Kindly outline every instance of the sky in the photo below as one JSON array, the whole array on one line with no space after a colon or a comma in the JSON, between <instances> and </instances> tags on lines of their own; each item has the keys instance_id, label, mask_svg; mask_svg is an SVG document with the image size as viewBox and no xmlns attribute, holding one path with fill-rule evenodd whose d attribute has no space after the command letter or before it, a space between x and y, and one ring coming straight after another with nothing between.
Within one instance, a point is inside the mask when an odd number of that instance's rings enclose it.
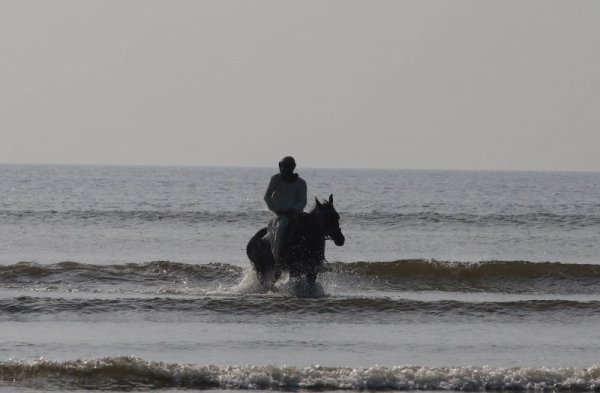
<instances>
[{"instance_id":1,"label":"sky","mask_svg":"<svg viewBox=\"0 0 600 393\"><path fill-rule=\"evenodd\" d=\"M26 163L145 165L276 166L281 156L294 155L300 167L600 171L600 1L456 0L212 0L1 0L0 9L0 163Z\"/></svg>"}]
</instances>

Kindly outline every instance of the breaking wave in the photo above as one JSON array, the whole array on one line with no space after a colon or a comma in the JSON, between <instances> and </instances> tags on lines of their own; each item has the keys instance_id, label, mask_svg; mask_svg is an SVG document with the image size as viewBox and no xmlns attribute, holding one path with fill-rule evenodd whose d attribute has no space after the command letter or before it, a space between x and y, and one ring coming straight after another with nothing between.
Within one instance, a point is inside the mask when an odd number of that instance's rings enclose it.
<instances>
[{"instance_id":1,"label":"breaking wave","mask_svg":"<svg viewBox=\"0 0 600 393\"><path fill-rule=\"evenodd\" d=\"M327 285L344 288L348 291L369 289L400 291L431 291L524 293L600 294L600 265L518 261L453 262L420 259L412 259L389 262L358 262L348 263L336 262L326 264L325 271L319 277L319 281ZM5 286L12 288L21 288L35 286L64 286L82 291L94 291L95 287L120 286L134 289L138 292L149 293L163 293L165 288L184 295L189 288L213 288L225 286L232 287L241 282L250 268L221 263L199 264L189 264L166 261L155 262L108 265L94 265L75 262L65 262L48 265L25 262L0 267L0 278Z\"/></svg>"},{"instance_id":2,"label":"breaking wave","mask_svg":"<svg viewBox=\"0 0 600 393\"><path fill-rule=\"evenodd\" d=\"M600 293L600 265L518 261L453 262L418 259L389 262L376 262L334 263L330 265L330 270L339 277L354 278L355 285L370 286L387 290L418 291L428 290L441 291L472 292L529 293L564 293L595 294Z\"/></svg>"},{"instance_id":3,"label":"breaking wave","mask_svg":"<svg viewBox=\"0 0 600 393\"><path fill-rule=\"evenodd\" d=\"M600 278L600 265L582 264L575 264L530 262L526 261L493 261L471 262L453 262L419 259L413 259L390 262L375 262L337 263L333 265L335 271L362 275L395 278L427 276L432 277L449 277L472 278L476 279L501 277L512 278L547 278L551 277L562 278L583 278L590 277L596 279Z\"/></svg>"},{"instance_id":4,"label":"breaking wave","mask_svg":"<svg viewBox=\"0 0 600 393\"><path fill-rule=\"evenodd\" d=\"M438 368L411 366L358 368L313 366L302 368L291 366L245 366L231 365L227 366L182 364L146 361L138 358L124 357L113 357L100 359L57 362L40 360L31 362L16 361L0 362L0 384L15 386L38 386L68 389L146 389L150 388L239 389L268 389L287 390L296 389L319 390L401 390L405 391L422 390L492 391L544 391L559 390L582 391L600 391L600 367L580 368L507 368L476 367Z\"/></svg>"},{"instance_id":5,"label":"breaking wave","mask_svg":"<svg viewBox=\"0 0 600 393\"><path fill-rule=\"evenodd\" d=\"M46 265L30 262L22 262L12 265L0 266L0 277L4 282L19 283L29 283L33 281L49 283L66 282L98 282L113 283L126 282L133 283L138 282L150 285L163 282L171 282L178 279L193 280L197 282L216 281L229 282L233 283L240 279L243 273L243 268L233 265L217 263L203 264L188 264L165 261L156 261L144 263L132 263L109 265L96 265L73 262L64 262Z\"/></svg>"}]
</instances>

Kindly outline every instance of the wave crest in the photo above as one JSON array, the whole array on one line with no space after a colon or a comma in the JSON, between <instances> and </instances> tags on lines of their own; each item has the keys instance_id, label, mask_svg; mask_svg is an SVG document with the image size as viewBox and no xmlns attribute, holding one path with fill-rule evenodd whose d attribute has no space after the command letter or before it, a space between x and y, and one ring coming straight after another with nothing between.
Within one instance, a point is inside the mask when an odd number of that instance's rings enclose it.
<instances>
[{"instance_id":1,"label":"wave crest","mask_svg":"<svg viewBox=\"0 0 600 393\"><path fill-rule=\"evenodd\" d=\"M0 362L0 382L16 385L40 385L74 389L107 388L163 388L280 389L341 390L429 390L498 391L559 390L600 391L600 367L580 368L508 368L474 367L436 368L412 366L359 368L314 366L303 368L288 366L226 366L182 364L146 361L142 359L129 357L114 357L101 359L58 362L48 361L22 362L16 361Z\"/></svg>"},{"instance_id":2,"label":"wave crest","mask_svg":"<svg viewBox=\"0 0 600 393\"><path fill-rule=\"evenodd\" d=\"M409 259L390 262L373 262L335 263L331 264L331 270L335 272L355 274L367 276L390 277L412 277L423 276L436 277L489 278L494 277L527 278L551 277L562 278L600 278L600 265L584 264L568 264L556 262L503 261L455 262L421 259Z\"/></svg>"},{"instance_id":3,"label":"wave crest","mask_svg":"<svg viewBox=\"0 0 600 393\"><path fill-rule=\"evenodd\" d=\"M79 282L83 281L104 282L142 281L148 283L154 283L158 281L171 281L175 278L181 278L199 280L212 280L231 281L241 277L244 268L232 265L219 263L199 264L189 264L166 261L152 261L154 262L105 265L86 264L75 262L64 262L46 265L30 262L20 262L12 265L0 266L0 278L8 282L30 282L34 280L45 282Z\"/></svg>"},{"instance_id":4,"label":"wave crest","mask_svg":"<svg viewBox=\"0 0 600 393\"><path fill-rule=\"evenodd\" d=\"M355 290L434 291L519 293L600 294L600 265L551 262L508 261L454 262L420 259L408 259L389 262L337 262L327 264L326 272L318 277L324 286L331 285L351 292ZM44 286L74 289L85 292L121 288L143 293L162 293L162 288L185 294L192 288L213 290L224 285L234 288L234 292L251 284L245 281L251 266L242 267L224 263L190 264L165 261L108 265L97 265L69 262L47 265L25 262L0 267L0 280L10 288L27 288Z\"/></svg>"}]
</instances>

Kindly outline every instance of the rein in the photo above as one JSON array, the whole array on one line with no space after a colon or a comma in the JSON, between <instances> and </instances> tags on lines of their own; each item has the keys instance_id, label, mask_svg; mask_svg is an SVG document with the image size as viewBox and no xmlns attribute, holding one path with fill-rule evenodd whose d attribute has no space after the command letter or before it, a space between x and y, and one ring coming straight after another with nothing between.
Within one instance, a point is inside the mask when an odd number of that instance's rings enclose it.
<instances>
[{"instance_id":1,"label":"rein","mask_svg":"<svg viewBox=\"0 0 600 393\"><path fill-rule=\"evenodd\" d=\"M315 213L317 224L320 228L324 230L324 220L323 216L321 212L321 209L317 207L315 210L316 214Z\"/></svg>"}]
</instances>

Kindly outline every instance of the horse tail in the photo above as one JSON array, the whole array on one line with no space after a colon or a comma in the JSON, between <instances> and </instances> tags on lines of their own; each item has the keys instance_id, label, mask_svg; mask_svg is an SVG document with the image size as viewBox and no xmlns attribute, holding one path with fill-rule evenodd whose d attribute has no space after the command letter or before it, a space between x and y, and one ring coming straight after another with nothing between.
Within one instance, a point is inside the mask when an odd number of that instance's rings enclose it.
<instances>
[{"instance_id":1,"label":"horse tail","mask_svg":"<svg viewBox=\"0 0 600 393\"><path fill-rule=\"evenodd\" d=\"M246 250L247 255L250 260L255 264L259 263L261 258L261 254L262 252L261 247L263 246L261 243L263 238L267 232L267 228L263 228L257 232L250 240L247 245Z\"/></svg>"}]
</instances>

